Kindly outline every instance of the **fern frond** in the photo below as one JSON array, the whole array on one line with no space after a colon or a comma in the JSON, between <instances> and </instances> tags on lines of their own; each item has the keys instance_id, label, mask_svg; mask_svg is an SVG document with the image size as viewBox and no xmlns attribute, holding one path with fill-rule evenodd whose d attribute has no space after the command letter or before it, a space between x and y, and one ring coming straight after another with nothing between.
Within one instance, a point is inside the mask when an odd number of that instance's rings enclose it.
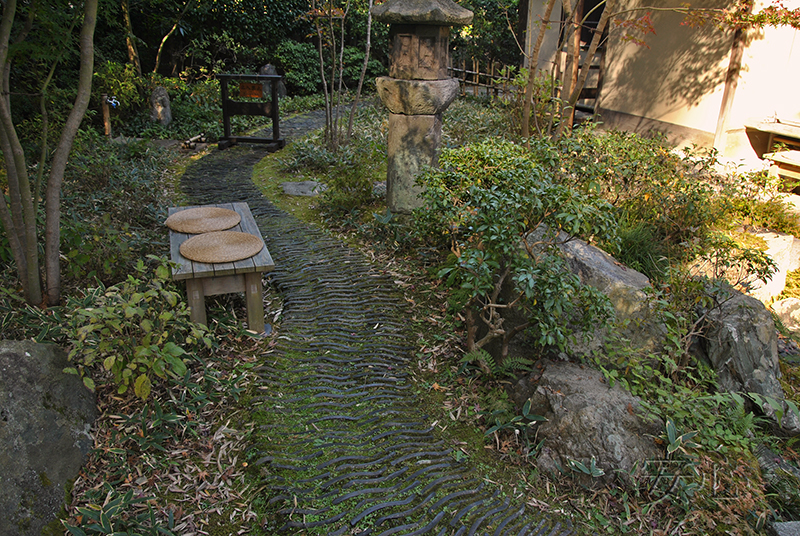
<instances>
[{"instance_id":1,"label":"fern frond","mask_svg":"<svg viewBox=\"0 0 800 536\"><path fill-rule=\"evenodd\" d=\"M503 360L500 372L504 375L509 375L517 371L532 371L534 363L532 360L519 356L510 356Z\"/></svg>"}]
</instances>

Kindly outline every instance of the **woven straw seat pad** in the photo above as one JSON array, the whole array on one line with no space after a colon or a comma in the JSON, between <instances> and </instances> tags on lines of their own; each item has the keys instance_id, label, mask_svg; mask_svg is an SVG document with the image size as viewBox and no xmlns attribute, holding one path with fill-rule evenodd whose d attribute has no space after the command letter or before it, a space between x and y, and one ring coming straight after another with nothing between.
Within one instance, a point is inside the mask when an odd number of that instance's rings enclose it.
<instances>
[{"instance_id":1,"label":"woven straw seat pad","mask_svg":"<svg viewBox=\"0 0 800 536\"><path fill-rule=\"evenodd\" d=\"M180 245L180 254L186 258L197 262L212 263L234 262L251 257L260 252L264 244L260 237L247 233L232 231L219 231L200 234L189 238Z\"/></svg>"},{"instance_id":2,"label":"woven straw seat pad","mask_svg":"<svg viewBox=\"0 0 800 536\"><path fill-rule=\"evenodd\" d=\"M167 218L165 224L174 231L189 234L197 234L224 230L229 229L240 223L241 219L240 215L233 210L217 207L197 207L176 212Z\"/></svg>"}]
</instances>

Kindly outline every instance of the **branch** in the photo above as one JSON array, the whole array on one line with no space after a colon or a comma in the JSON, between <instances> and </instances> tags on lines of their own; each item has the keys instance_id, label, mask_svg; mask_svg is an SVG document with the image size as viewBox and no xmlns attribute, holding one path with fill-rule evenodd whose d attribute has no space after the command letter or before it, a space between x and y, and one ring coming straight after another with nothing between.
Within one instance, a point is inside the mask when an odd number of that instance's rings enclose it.
<instances>
[{"instance_id":1,"label":"branch","mask_svg":"<svg viewBox=\"0 0 800 536\"><path fill-rule=\"evenodd\" d=\"M155 61L155 66L152 73L157 73L158 69L160 65L161 56L166 42L176 30L182 19L195 0L188 0L185 5L183 9L178 16L174 24L170 30L162 39L158 48Z\"/></svg>"}]
</instances>

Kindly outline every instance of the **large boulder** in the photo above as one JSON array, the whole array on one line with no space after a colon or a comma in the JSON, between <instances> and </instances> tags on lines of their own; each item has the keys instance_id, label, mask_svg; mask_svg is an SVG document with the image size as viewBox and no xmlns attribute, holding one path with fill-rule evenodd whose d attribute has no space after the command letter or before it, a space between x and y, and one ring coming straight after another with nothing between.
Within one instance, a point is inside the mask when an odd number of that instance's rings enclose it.
<instances>
[{"instance_id":1,"label":"large boulder","mask_svg":"<svg viewBox=\"0 0 800 536\"><path fill-rule=\"evenodd\" d=\"M653 312L647 300L646 290L651 286L647 277L639 272L622 265L606 252L579 239L571 239L560 244L560 250L567 260L570 270L580 278L581 283L595 288L607 296L615 312L618 333L630 341L633 348L645 351L657 351L663 345L666 334L666 326ZM608 328L598 328L595 333L577 339L589 341L574 346L570 351L571 356L584 356L600 348L608 333Z\"/></svg>"},{"instance_id":2,"label":"large boulder","mask_svg":"<svg viewBox=\"0 0 800 536\"><path fill-rule=\"evenodd\" d=\"M719 306L707 312L706 322L703 327L700 348L717 373L720 388L729 392L754 393L780 402L786 399L779 381L780 373L776 330L771 314L759 300L729 288L727 293L718 297ZM790 411L785 411L780 425L789 433L800 434L800 419ZM765 404L763 409L768 416L776 416L775 411L769 404Z\"/></svg>"},{"instance_id":3,"label":"large boulder","mask_svg":"<svg viewBox=\"0 0 800 536\"><path fill-rule=\"evenodd\" d=\"M64 504L66 490L78 472L93 444L90 429L97 414L93 394L85 388L77 376L64 374L62 369L68 365L66 354L56 346L30 342L0 341L0 511L4 514L0 529L0 536L39 536L46 525L57 522L57 517Z\"/></svg>"},{"instance_id":4,"label":"large boulder","mask_svg":"<svg viewBox=\"0 0 800 536\"><path fill-rule=\"evenodd\" d=\"M618 385L610 386L599 371L570 362L542 361L543 371L519 380L513 390L512 397L517 404L531 400L531 413L546 417L547 421L539 425L536 436L544 441L536 463L540 470L552 474L570 470L570 461L577 461L590 468L592 462L606 473L600 478L607 483L617 479L628 485L647 460L662 457L663 453L653 440L663 432L663 422L642 418L638 399Z\"/></svg>"}]
</instances>

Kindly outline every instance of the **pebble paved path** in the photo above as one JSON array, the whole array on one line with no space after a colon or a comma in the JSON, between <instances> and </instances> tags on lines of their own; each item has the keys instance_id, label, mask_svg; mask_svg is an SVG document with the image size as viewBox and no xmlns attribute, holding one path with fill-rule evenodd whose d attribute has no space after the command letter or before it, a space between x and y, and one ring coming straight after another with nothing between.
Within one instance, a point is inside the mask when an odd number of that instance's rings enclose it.
<instances>
[{"instance_id":1,"label":"pebble paved path","mask_svg":"<svg viewBox=\"0 0 800 536\"><path fill-rule=\"evenodd\" d=\"M274 514L264 527L265 533L347 535L532 535L551 536L572 534L571 525L525 506L523 497L474 475L468 460L461 460L450 445L437 438L428 419L420 412L406 369L411 366L409 341L402 302L392 282L360 254L272 206L251 181L252 166L266 155L262 147L237 146L222 152L215 150L188 168L182 180L183 192L198 204L247 201L277 266L270 277L285 301L277 347L264 355L258 388L263 394L256 402L260 423L257 464L265 482L258 495ZM283 131L288 139L318 125L322 115L308 114L286 122Z\"/></svg>"}]
</instances>

